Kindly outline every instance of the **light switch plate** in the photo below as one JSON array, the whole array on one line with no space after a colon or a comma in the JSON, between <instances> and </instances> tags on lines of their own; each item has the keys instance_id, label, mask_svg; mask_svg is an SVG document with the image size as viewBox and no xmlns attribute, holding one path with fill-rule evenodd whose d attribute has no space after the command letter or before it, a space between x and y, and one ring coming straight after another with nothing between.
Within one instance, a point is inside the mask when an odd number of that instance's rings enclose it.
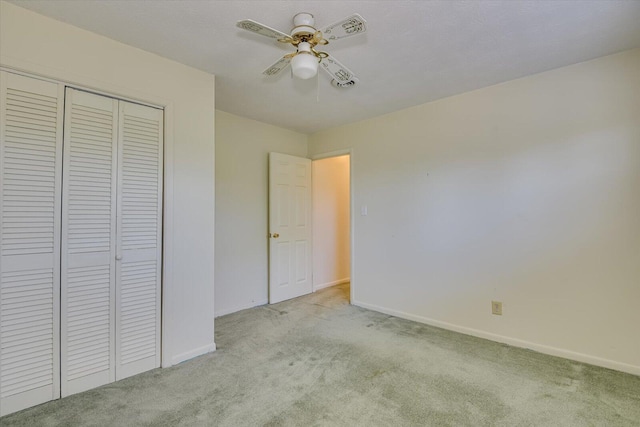
<instances>
[{"instance_id":1,"label":"light switch plate","mask_svg":"<svg viewBox=\"0 0 640 427\"><path fill-rule=\"evenodd\" d=\"M497 315L502 315L502 302L496 301L492 301L491 304L492 310L492 314Z\"/></svg>"}]
</instances>

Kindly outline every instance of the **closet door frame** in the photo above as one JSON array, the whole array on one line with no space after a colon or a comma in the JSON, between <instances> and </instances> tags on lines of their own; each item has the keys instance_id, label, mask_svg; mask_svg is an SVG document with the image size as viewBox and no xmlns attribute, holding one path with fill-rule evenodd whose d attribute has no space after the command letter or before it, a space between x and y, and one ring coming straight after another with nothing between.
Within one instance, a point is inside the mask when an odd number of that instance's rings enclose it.
<instances>
[{"instance_id":1,"label":"closet door frame","mask_svg":"<svg viewBox=\"0 0 640 427\"><path fill-rule=\"evenodd\" d=\"M163 107L138 101L134 101L121 96L94 90L90 90L60 81L0 66L0 71L35 80L55 84L58 89L58 103L62 107L58 119L63 125L59 127L59 140L64 141L67 137L64 128L64 114L69 104L65 102L65 89L72 89L110 98L122 103L129 103L158 111L160 115L159 161L158 174L158 208L157 247L154 251L158 260L155 268L158 279L156 306L157 316L156 341L158 349L153 357L153 364L150 368L171 366L174 362L166 349L170 347L169 331L167 327L167 305L168 283L172 267L171 259L166 255L171 253L172 211L172 164L169 158L172 158L171 135L167 135L172 127L170 103ZM58 349L54 353L55 384L53 393L42 402L95 387L89 382L81 386L66 390L62 370L64 370L62 337L63 319L62 306L63 292L61 280L64 276L63 270L62 237L63 222L62 210L68 215L69 203L62 190L65 181L58 178L56 206L55 210L58 214L56 230L58 251L57 256L56 293L54 305L54 316L56 320L54 346ZM69 166L63 142L59 145L57 159L60 175L64 175ZM109 381L117 380L120 376L113 369ZM124 377L135 374L137 369L127 370L131 372ZM114 147L118 153L119 142ZM114 182L117 188L119 176ZM116 138L121 133L117 129ZM115 155L115 163L120 155ZM113 297L114 305L117 300ZM66 163L66 168L62 166Z\"/></svg>"},{"instance_id":2,"label":"closet door frame","mask_svg":"<svg viewBox=\"0 0 640 427\"><path fill-rule=\"evenodd\" d=\"M173 122L174 112L174 107L172 99L146 93L136 92L136 88L118 86L94 80L89 77L75 76L80 80L73 81L67 80L65 76L53 77L58 71L39 64L8 60L0 66L0 70L62 85L62 92L67 87L86 91L160 109L163 113L163 162L162 166L163 174L162 242L161 307L161 367L166 368L187 359L189 355L179 355L173 354L172 345L174 332L171 327L176 299L173 283L173 274L174 268L173 257L174 185L174 126Z\"/></svg>"}]
</instances>

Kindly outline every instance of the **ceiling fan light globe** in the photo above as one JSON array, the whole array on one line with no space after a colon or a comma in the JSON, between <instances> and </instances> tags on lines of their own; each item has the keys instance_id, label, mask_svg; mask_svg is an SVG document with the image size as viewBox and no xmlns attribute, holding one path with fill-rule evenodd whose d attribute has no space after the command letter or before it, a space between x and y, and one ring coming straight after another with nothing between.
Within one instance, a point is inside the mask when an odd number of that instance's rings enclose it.
<instances>
[{"instance_id":1,"label":"ceiling fan light globe","mask_svg":"<svg viewBox=\"0 0 640 427\"><path fill-rule=\"evenodd\" d=\"M317 74L318 70L318 62L315 56L308 54L299 54L292 58L291 63L292 71L294 76L301 79L309 79L313 77Z\"/></svg>"}]
</instances>

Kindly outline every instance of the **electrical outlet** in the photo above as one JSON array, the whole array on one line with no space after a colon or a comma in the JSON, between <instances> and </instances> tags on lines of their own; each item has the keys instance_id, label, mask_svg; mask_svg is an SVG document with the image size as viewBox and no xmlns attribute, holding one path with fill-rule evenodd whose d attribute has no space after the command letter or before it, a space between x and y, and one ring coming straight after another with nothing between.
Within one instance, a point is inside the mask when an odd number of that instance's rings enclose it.
<instances>
[{"instance_id":1,"label":"electrical outlet","mask_svg":"<svg viewBox=\"0 0 640 427\"><path fill-rule=\"evenodd\" d=\"M502 315L502 302L497 301L493 301L491 302L492 314L497 315Z\"/></svg>"}]
</instances>

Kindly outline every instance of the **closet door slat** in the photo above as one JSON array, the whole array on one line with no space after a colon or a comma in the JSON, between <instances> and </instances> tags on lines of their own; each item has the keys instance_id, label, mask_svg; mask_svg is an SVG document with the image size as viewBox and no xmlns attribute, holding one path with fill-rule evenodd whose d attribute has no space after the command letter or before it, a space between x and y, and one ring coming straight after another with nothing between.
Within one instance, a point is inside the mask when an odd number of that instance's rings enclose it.
<instances>
[{"instance_id":1,"label":"closet door slat","mask_svg":"<svg viewBox=\"0 0 640 427\"><path fill-rule=\"evenodd\" d=\"M60 233L61 176L64 94L62 85L0 71L0 331L0 416L60 397L59 355Z\"/></svg>"}]
</instances>

